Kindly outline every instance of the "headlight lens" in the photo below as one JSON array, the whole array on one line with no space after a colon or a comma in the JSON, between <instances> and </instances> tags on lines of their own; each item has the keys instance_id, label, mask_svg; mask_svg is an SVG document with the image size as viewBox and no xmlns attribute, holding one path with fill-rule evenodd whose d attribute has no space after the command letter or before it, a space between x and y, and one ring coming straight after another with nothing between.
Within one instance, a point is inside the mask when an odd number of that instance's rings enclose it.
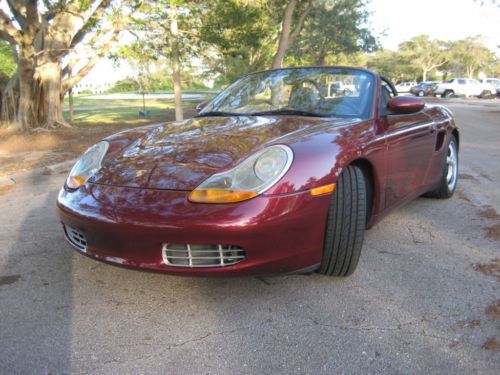
<instances>
[{"instance_id":1,"label":"headlight lens","mask_svg":"<svg viewBox=\"0 0 500 375\"><path fill-rule=\"evenodd\" d=\"M236 167L228 171L211 176L189 194L189 200L198 203L232 203L250 199L262 193L273 185L287 172L291 165L293 158L293 152L289 147L282 145L276 145L267 148L251 156Z\"/></svg>"},{"instance_id":2,"label":"headlight lens","mask_svg":"<svg viewBox=\"0 0 500 375\"><path fill-rule=\"evenodd\" d=\"M102 141L89 148L77 162L73 167L66 181L66 186L71 189L77 189L87 182L89 178L93 176L101 167L102 161L109 147L108 142Z\"/></svg>"}]
</instances>

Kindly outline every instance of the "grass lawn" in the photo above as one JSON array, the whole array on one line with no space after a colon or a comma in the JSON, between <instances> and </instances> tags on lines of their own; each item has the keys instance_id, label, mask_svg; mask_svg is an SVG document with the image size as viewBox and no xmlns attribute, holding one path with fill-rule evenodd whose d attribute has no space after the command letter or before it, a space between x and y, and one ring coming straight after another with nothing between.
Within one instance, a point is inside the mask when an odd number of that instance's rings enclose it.
<instances>
[{"instance_id":1,"label":"grass lawn","mask_svg":"<svg viewBox=\"0 0 500 375\"><path fill-rule=\"evenodd\" d=\"M74 126L87 126L113 124L116 125L138 125L172 120L174 112L174 102L170 99L146 99L146 110L150 111L151 116L146 119L139 117L139 112L143 110L143 104L142 100L130 99L112 99L108 100L90 99L86 97L75 97L74 102ZM191 112L195 107L197 103L193 102L183 102L183 109L187 112ZM69 112L65 110L65 119L69 120ZM66 110L68 107L66 100Z\"/></svg>"}]
</instances>

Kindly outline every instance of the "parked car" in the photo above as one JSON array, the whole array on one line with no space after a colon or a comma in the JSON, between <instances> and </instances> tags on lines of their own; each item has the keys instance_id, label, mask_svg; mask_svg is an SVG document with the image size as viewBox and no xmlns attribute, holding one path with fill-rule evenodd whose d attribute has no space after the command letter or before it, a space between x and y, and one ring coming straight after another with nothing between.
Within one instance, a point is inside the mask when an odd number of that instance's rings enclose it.
<instances>
[{"instance_id":1,"label":"parked car","mask_svg":"<svg viewBox=\"0 0 500 375\"><path fill-rule=\"evenodd\" d=\"M416 85L416 82L400 82L395 86L398 93L409 93L411 88Z\"/></svg>"},{"instance_id":2,"label":"parked car","mask_svg":"<svg viewBox=\"0 0 500 375\"><path fill-rule=\"evenodd\" d=\"M437 86L437 84L433 83L423 82L414 86L410 89L410 93L416 96L422 97L425 96L432 96L434 95L434 91Z\"/></svg>"},{"instance_id":3,"label":"parked car","mask_svg":"<svg viewBox=\"0 0 500 375\"><path fill-rule=\"evenodd\" d=\"M500 97L500 78L488 78L481 80L482 85L483 84L489 84L493 86L495 89L497 98L498 97Z\"/></svg>"},{"instance_id":4,"label":"parked car","mask_svg":"<svg viewBox=\"0 0 500 375\"><path fill-rule=\"evenodd\" d=\"M474 79L464 78L456 78L444 82L438 85L434 93L435 95L439 95L443 97L448 98L455 96L463 96L468 97L472 96L483 97L489 97L495 94L496 90L492 85L488 84L484 84Z\"/></svg>"},{"instance_id":5,"label":"parked car","mask_svg":"<svg viewBox=\"0 0 500 375\"><path fill-rule=\"evenodd\" d=\"M109 137L91 147L73 167L57 199L58 210L66 238L77 251L94 259L126 267L179 275L228 276L282 273L309 273L315 271L325 275L348 276L358 265L365 229L370 228L395 208L424 194L438 198L450 198L455 191L457 184L459 133L451 112L443 106L426 104L417 97L399 97L392 83L375 73L364 69L341 67L311 67L273 70L250 74L236 81L207 104L195 118L178 122L152 125L124 131ZM341 81L352 86L354 93L324 97L328 83Z\"/></svg>"}]
</instances>

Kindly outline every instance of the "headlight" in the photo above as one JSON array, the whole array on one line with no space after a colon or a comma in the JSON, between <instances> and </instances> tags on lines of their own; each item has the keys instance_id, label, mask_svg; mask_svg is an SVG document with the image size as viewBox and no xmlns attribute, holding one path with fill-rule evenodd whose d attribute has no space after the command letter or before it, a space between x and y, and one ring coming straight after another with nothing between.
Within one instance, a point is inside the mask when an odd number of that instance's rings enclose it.
<instances>
[{"instance_id":1,"label":"headlight","mask_svg":"<svg viewBox=\"0 0 500 375\"><path fill-rule=\"evenodd\" d=\"M88 181L88 179L94 175L101 167L102 161L109 147L108 142L102 141L89 148L73 167L66 181L66 186L71 189L77 189Z\"/></svg>"},{"instance_id":2,"label":"headlight","mask_svg":"<svg viewBox=\"0 0 500 375\"><path fill-rule=\"evenodd\" d=\"M211 176L189 194L189 199L191 202L202 203L232 203L247 200L257 196L271 187L287 172L291 165L293 158L293 152L289 147L282 145L275 145L262 150L251 156L236 167L228 171Z\"/></svg>"}]
</instances>

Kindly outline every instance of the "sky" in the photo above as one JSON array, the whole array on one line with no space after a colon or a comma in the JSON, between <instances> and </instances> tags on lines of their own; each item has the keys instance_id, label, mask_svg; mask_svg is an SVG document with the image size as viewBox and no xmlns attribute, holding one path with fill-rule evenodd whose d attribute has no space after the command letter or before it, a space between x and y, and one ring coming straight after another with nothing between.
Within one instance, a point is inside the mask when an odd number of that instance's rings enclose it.
<instances>
[{"instance_id":1,"label":"sky","mask_svg":"<svg viewBox=\"0 0 500 375\"><path fill-rule=\"evenodd\" d=\"M386 31L386 35L379 38L381 43L384 48L396 50L400 43L420 34L428 34L431 38L449 40L453 41L476 35L481 35L485 44L500 57L500 49L496 46L500 45L500 0L496 1L498 5L492 4L492 0L484 0L484 5L480 6L480 1L468 0L372 0L369 8L372 13L371 22L375 35Z\"/></svg>"}]
</instances>

